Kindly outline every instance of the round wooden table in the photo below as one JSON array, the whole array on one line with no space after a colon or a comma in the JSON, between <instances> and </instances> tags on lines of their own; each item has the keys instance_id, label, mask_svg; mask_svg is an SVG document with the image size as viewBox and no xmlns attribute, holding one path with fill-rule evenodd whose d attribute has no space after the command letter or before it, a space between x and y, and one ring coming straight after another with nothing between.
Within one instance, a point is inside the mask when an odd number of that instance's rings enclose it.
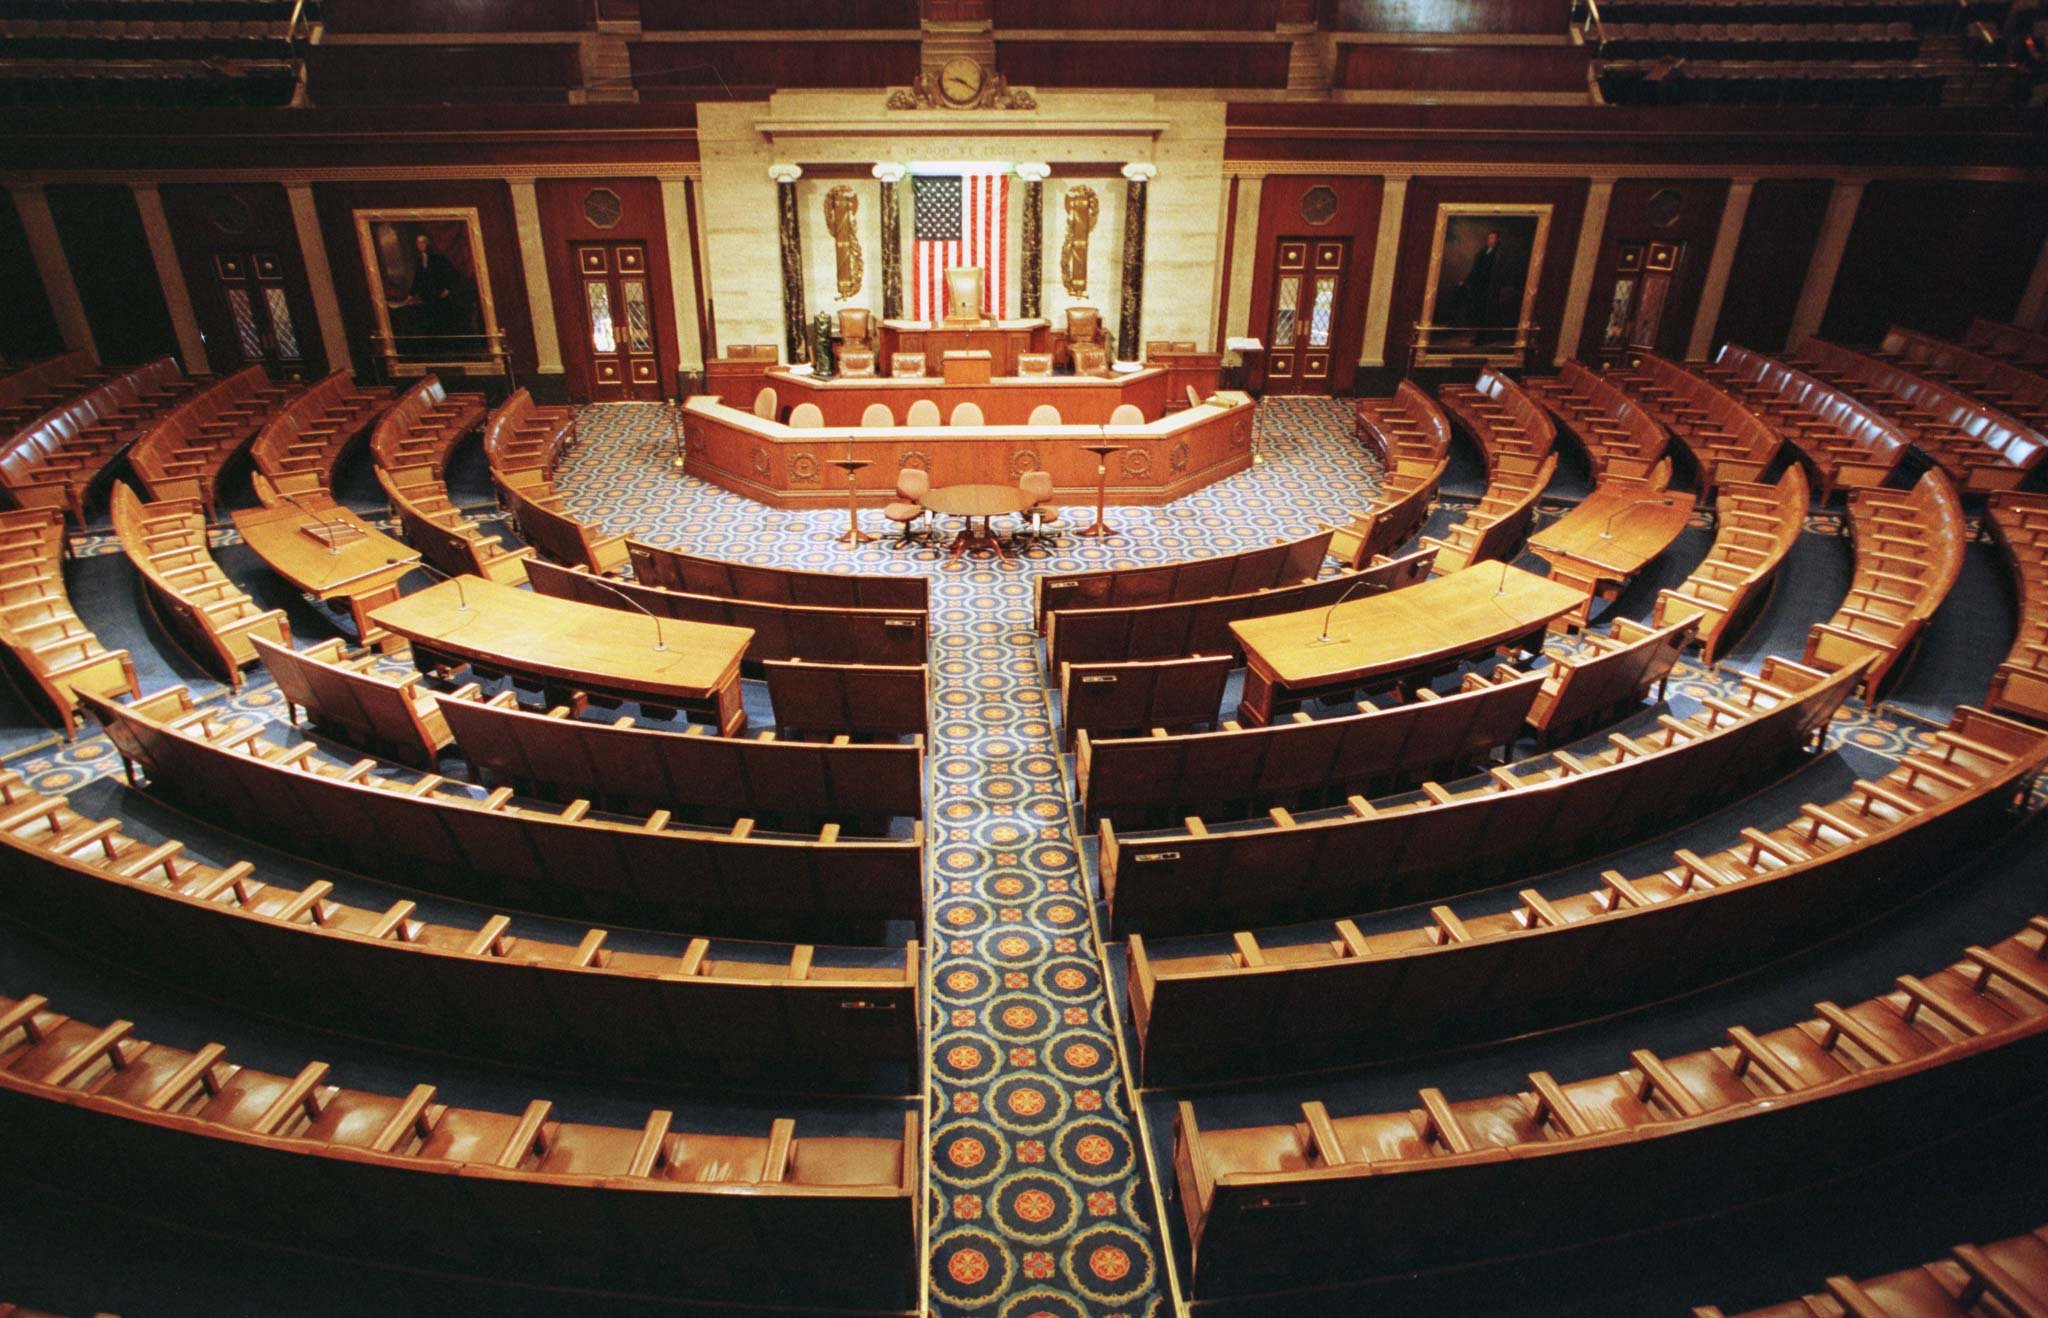
<instances>
[{"instance_id":1,"label":"round wooden table","mask_svg":"<svg viewBox=\"0 0 2048 1318\"><path fill-rule=\"evenodd\" d=\"M993 534L989 524L994 516L1021 513L1031 506L1032 498L1018 486L995 484L971 484L934 488L928 491L921 501L933 513L965 518L965 527L949 546L950 555L956 557L973 552L988 551L1007 559L1011 553ZM974 529L977 518L981 520L981 531Z\"/></svg>"}]
</instances>

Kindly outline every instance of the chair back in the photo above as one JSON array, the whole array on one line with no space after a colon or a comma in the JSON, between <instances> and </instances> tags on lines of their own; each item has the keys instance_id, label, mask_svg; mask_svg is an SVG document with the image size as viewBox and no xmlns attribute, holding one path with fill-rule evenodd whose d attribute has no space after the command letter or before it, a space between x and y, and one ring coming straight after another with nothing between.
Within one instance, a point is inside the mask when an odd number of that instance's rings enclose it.
<instances>
[{"instance_id":1,"label":"chair back","mask_svg":"<svg viewBox=\"0 0 2048 1318\"><path fill-rule=\"evenodd\" d=\"M941 415L937 403L930 399L918 399L912 403L906 415L906 425L913 427L937 427L941 422Z\"/></svg>"},{"instance_id":2,"label":"chair back","mask_svg":"<svg viewBox=\"0 0 2048 1318\"><path fill-rule=\"evenodd\" d=\"M1075 370L1077 374L1102 375L1108 373L1108 357L1104 348L1098 344L1081 343L1075 345L1072 351Z\"/></svg>"},{"instance_id":3,"label":"chair back","mask_svg":"<svg viewBox=\"0 0 2048 1318\"><path fill-rule=\"evenodd\" d=\"M895 426L894 415L888 405L879 402L869 404L863 411L860 424L864 428L886 428Z\"/></svg>"},{"instance_id":4,"label":"chair back","mask_svg":"<svg viewBox=\"0 0 2048 1318\"><path fill-rule=\"evenodd\" d=\"M1200 407L1203 401L1199 393L1194 386L1190 385L1185 387L1187 402L1190 407Z\"/></svg>"},{"instance_id":5,"label":"chair back","mask_svg":"<svg viewBox=\"0 0 2048 1318\"><path fill-rule=\"evenodd\" d=\"M1024 474L1019 481L1019 489L1032 499L1033 504L1042 504L1052 497L1054 486L1052 475L1045 470L1034 470Z\"/></svg>"},{"instance_id":6,"label":"chair back","mask_svg":"<svg viewBox=\"0 0 2048 1318\"><path fill-rule=\"evenodd\" d=\"M1055 426L1063 424L1063 418L1057 406L1048 403L1035 406L1029 416L1027 425L1035 426Z\"/></svg>"},{"instance_id":7,"label":"chair back","mask_svg":"<svg viewBox=\"0 0 2048 1318\"><path fill-rule=\"evenodd\" d=\"M981 266L946 269L944 278L946 293L945 318L949 321L980 321L983 316L984 273Z\"/></svg>"},{"instance_id":8,"label":"chair back","mask_svg":"<svg viewBox=\"0 0 2048 1318\"><path fill-rule=\"evenodd\" d=\"M1100 335L1100 314L1098 309L1091 306L1071 306L1066 310L1067 336L1069 343L1096 342Z\"/></svg>"},{"instance_id":9,"label":"chair back","mask_svg":"<svg viewBox=\"0 0 2048 1318\"><path fill-rule=\"evenodd\" d=\"M1171 350L1177 353L1191 353L1197 351L1196 341L1173 341Z\"/></svg>"},{"instance_id":10,"label":"chair back","mask_svg":"<svg viewBox=\"0 0 2048 1318\"><path fill-rule=\"evenodd\" d=\"M891 376L895 378L922 378L926 372L926 362L925 353L897 352L891 358Z\"/></svg>"},{"instance_id":11,"label":"chair back","mask_svg":"<svg viewBox=\"0 0 2048 1318\"><path fill-rule=\"evenodd\" d=\"M911 502L920 502L930 488L930 478L928 470L912 467L904 467L899 470L896 486L897 493L903 498Z\"/></svg>"},{"instance_id":12,"label":"chair back","mask_svg":"<svg viewBox=\"0 0 2048 1318\"><path fill-rule=\"evenodd\" d=\"M1049 376L1052 372L1052 355L1048 353L1020 353L1017 358L1018 374L1023 377L1036 377Z\"/></svg>"},{"instance_id":13,"label":"chair back","mask_svg":"<svg viewBox=\"0 0 2048 1318\"><path fill-rule=\"evenodd\" d=\"M956 405L947 423L952 426L981 426L985 424L984 415L978 404L970 401L965 401Z\"/></svg>"},{"instance_id":14,"label":"chair back","mask_svg":"<svg viewBox=\"0 0 2048 1318\"><path fill-rule=\"evenodd\" d=\"M792 409L787 424L793 428L822 428L824 420L821 408L815 403L806 402L797 405Z\"/></svg>"},{"instance_id":15,"label":"chair back","mask_svg":"<svg viewBox=\"0 0 2048 1318\"><path fill-rule=\"evenodd\" d=\"M1114 425L1132 426L1146 424L1143 410L1134 404L1124 403L1118 405L1112 412L1109 419L1109 424ZM794 414L791 422L794 424Z\"/></svg>"},{"instance_id":16,"label":"chair back","mask_svg":"<svg viewBox=\"0 0 2048 1318\"><path fill-rule=\"evenodd\" d=\"M838 316L841 340L845 347L859 346L864 347L868 344L871 330L871 312L865 308L846 308L839 311Z\"/></svg>"},{"instance_id":17,"label":"chair back","mask_svg":"<svg viewBox=\"0 0 2048 1318\"><path fill-rule=\"evenodd\" d=\"M876 375L875 355L872 350L861 348L848 348L841 351L838 358L837 373L843 378L870 378Z\"/></svg>"},{"instance_id":18,"label":"chair back","mask_svg":"<svg viewBox=\"0 0 2048 1318\"><path fill-rule=\"evenodd\" d=\"M1171 354L1174 350L1173 341L1159 340L1145 342L1145 354L1148 359L1157 356Z\"/></svg>"},{"instance_id":19,"label":"chair back","mask_svg":"<svg viewBox=\"0 0 2048 1318\"><path fill-rule=\"evenodd\" d=\"M758 417L770 420L775 419L779 406L779 396L773 386L764 386L757 394L753 404L753 413Z\"/></svg>"}]
</instances>

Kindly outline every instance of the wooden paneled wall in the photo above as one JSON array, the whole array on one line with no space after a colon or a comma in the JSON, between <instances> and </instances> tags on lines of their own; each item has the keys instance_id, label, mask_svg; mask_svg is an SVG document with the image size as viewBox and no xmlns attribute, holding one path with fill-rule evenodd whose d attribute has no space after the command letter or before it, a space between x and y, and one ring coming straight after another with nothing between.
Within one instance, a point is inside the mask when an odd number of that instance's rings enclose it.
<instances>
[{"instance_id":1,"label":"wooden paneled wall","mask_svg":"<svg viewBox=\"0 0 2048 1318\"><path fill-rule=\"evenodd\" d=\"M103 363L129 365L178 352L178 344L132 191L124 184L81 184L49 187L49 204Z\"/></svg>"},{"instance_id":2,"label":"wooden paneled wall","mask_svg":"<svg viewBox=\"0 0 2048 1318\"><path fill-rule=\"evenodd\" d=\"M0 188L0 286L9 290L4 314L0 314L0 355L13 362L62 352L62 338L12 196Z\"/></svg>"},{"instance_id":3,"label":"wooden paneled wall","mask_svg":"<svg viewBox=\"0 0 2048 1318\"><path fill-rule=\"evenodd\" d=\"M160 193L198 324L207 342L208 363L216 374L228 374L244 365L237 345L231 313L213 262L218 253L272 251L278 255L291 314L305 360L307 377L314 378L347 363L326 363L298 239L284 188L277 184L245 184L164 184Z\"/></svg>"},{"instance_id":4,"label":"wooden paneled wall","mask_svg":"<svg viewBox=\"0 0 2048 1318\"><path fill-rule=\"evenodd\" d=\"M1572 0L1326 0L1324 24L1335 31L1453 33L1563 33L1568 27Z\"/></svg>"},{"instance_id":5,"label":"wooden paneled wall","mask_svg":"<svg viewBox=\"0 0 2048 1318\"><path fill-rule=\"evenodd\" d=\"M996 65L1012 83L1027 86L1062 87L1127 87L1284 88L1287 84L1291 45L1281 42L1092 41L1002 40L998 31Z\"/></svg>"},{"instance_id":6,"label":"wooden paneled wall","mask_svg":"<svg viewBox=\"0 0 2048 1318\"><path fill-rule=\"evenodd\" d=\"M480 32L530 32L575 31L594 21L594 0L404 0L403 4L384 0L325 0L320 14L329 34L368 33L407 33L440 34Z\"/></svg>"},{"instance_id":7,"label":"wooden paneled wall","mask_svg":"<svg viewBox=\"0 0 2048 1318\"><path fill-rule=\"evenodd\" d=\"M1783 349L1833 186L1825 179L1764 179L1755 184L1713 340L1716 348L1729 341L1770 354Z\"/></svg>"},{"instance_id":8,"label":"wooden paneled wall","mask_svg":"<svg viewBox=\"0 0 2048 1318\"><path fill-rule=\"evenodd\" d=\"M1677 360L1685 354L1729 189L1727 180L1689 179L1623 179L1614 184L1602 243L1588 297L1589 303L1576 354L1590 362L1598 351L1607 319L1603 312L1613 291L1619 254L1624 243L1676 242L1684 245L1683 262L1674 281L1659 326L1657 352ZM1678 197L1679 209L1676 218L1662 225L1651 217L1651 199L1667 191Z\"/></svg>"},{"instance_id":9,"label":"wooden paneled wall","mask_svg":"<svg viewBox=\"0 0 2048 1318\"><path fill-rule=\"evenodd\" d=\"M639 17L646 30L752 30L813 28L846 29L919 28L919 0L747 0L743 3L703 0L639 0Z\"/></svg>"},{"instance_id":10,"label":"wooden paneled wall","mask_svg":"<svg viewBox=\"0 0 2048 1318\"><path fill-rule=\"evenodd\" d=\"M1561 44L1511 45L1432 44L1422 40L1414 44L1343 44L1332 84L1340 89L1418 92L1511 91L1584 94L1587 83L1588 52L1583 47Z\"/></svg>"},{"instance_id":11,"label":"wooden paneled wall","mask_svg":"<svg viewBox=\"0 0 2048 1318\"><path fill-rule=\"evenodd\" d=\"M687 221L683 215L665 216L660 185L653 179L607 178L540 181L536 185L555 321L571 396L591 397L591 347L584 332L585 312L572 245L581 242L643 242L646 250L649 290L659 348L662 391L665 397L678 396L676 369L679 343L666 234L667 226L683 227ZM621 219L611 228L598 228L584 216L584 199L599 186L617 194L621 203Z\"/></svg>"},{"instance_id":12,"label":"wooden paneled wall","mask_svg":"<svg viewBox=\"0 0 2048 1318\"><path fill-rule=\"evenodd\" d=\"M308 81L321 105L424 105L516 101L567 102L569 92L583 85L579 45L572 42L519 42L468 45L318 44L308 51Z\"/></svg>"},{"instance_id":13,"label":"wooden paneled wall","mask_svg":"<svg viewBox=\"0 0 2048 1318\"><path fill-rule=\"evenodd\" d=\"M1960 335L1974 315L2006 320L2014 313L2034 262L2048 236L2048 189L2015 183L1887 180L1870 183L1865 192L1836 278L1835 293L1822 324L1822 337L1849 343L1877 342L1891 324L1905 324L1938 336Z\"/></svg>"},{"instance_id":14,"label":"wooden paneled wall","mask_svg":"<svg viewBox=\"0 0 2048 1318\"><path fill-rule=\"evenodd\" d=\"M993 0L993 16L996 29L1028 29L1272 30L1282 17L1280 0L1127 0L1107 6L1098 0Z\"/></svg>"},{"instance_id":15,"label":"wooden paneled wall","mask_svg":"<svg viewBox=\"0 0 2048 1318\"><path fill-rule=\"evenodd\" d=\"M1255 259L1250 303L1252 336L1270 343L1276 248L1285 239L1348 238L1351 245L1332 345L1332 387L1341 394L1354 387L1385 185L1376 177L1323 178L1311 176L1271 176L1265 182L1260 195L1259 240L1255 247L1236 254L1236 259ZM1305 194L1316 186L1328 186L1337 194L1337 210L1326 223L1314 224L1303 218L1302 202Z\"/></svg>"},{"instance_id":16,"label":"wooden paneled wall","mask_svg":"<svg viewBox=\"0 0 2048 1318\"><path fill-rule=\"evenodd\" d=\"M904 41L775 42L748 41L643 42L632 45L630 52L635 85L643 101L726 99L729 94L764 98L770 88L850 87L902 85L912 81L919 72L920 45L915 39Z\"/></svg>"}]
</instances>

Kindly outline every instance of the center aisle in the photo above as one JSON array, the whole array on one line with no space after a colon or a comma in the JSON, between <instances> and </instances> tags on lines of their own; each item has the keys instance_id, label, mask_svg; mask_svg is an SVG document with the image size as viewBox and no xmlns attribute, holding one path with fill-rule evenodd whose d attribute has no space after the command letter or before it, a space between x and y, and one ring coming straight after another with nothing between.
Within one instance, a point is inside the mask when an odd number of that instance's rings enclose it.
<instances>
[{"instance_id":1,"label":"center aisle","mask_svg":"<svg viewBox=\"0 0 2048 1318\"><path fill-rule=\"evenodd\" d=\"M933 694L929 819L932 927L930 1230L932 1308L941 1314L1149 1315L1166 1310L1165 1251L1117 1050L1070 809L1054 720L1032 624L1033 577L1043 572L1180 560L1294 539L1366 505L1378 472L1350 441L1350 407L1341 401L1269 400L1258 412L1259 467L1167 508L1115 508L1110 519L1126 533L1104 544L1065 536L1055 554L1007 565L957 562L879 542L853 553L829 540L844 524L844 513L769 510L696 481L668 476L669 418L658 406L596 408L585 414L583 446L559 476L572 514L690 552L784 566L932 576Z\"/></svg>"}]
</instances>

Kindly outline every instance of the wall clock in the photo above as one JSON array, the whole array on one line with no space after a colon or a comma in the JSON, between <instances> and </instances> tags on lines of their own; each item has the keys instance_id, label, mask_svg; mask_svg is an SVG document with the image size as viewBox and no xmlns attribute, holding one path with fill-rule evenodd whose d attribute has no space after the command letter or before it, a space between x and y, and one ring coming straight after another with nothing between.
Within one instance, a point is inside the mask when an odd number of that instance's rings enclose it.
<instances>
[{"instance_id":1,"label":"wall clock","mask_svg":"<svg viewBox=\"0 0 2048 1318\"><path fill-rule=\"evenodd\" d=\"M949 61L940 68L938 77L940 98L950 106L961 107L973 105L980 99L985 87L987 72L977 60L961 57Z\"/></svg>"}]
</instances>

